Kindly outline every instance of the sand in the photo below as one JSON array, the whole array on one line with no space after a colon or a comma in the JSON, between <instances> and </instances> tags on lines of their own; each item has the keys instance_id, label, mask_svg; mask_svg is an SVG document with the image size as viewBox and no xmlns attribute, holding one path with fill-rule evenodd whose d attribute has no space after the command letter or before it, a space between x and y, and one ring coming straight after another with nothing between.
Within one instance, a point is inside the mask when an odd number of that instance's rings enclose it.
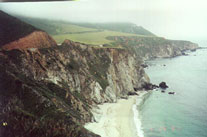
<instances>
[{"instance_id":1,"label":"sand","mask_svg":"<svg viewBox=\"0 0 207 137\"><path fill-rule=\"evenodd\" d=\"M130 96L127 100L125 99L121 99L116 102L118 103L105 103L102 105L97 106L100 108L93 109L93 113L96 120L96 122L88 123L85 126L87 129L103 137L137 137L136 134L136 128L134 122L133 116L133 112L132 108L133 106L136 102L136 97L138 96Z\"/></svg>"}]
</instances>

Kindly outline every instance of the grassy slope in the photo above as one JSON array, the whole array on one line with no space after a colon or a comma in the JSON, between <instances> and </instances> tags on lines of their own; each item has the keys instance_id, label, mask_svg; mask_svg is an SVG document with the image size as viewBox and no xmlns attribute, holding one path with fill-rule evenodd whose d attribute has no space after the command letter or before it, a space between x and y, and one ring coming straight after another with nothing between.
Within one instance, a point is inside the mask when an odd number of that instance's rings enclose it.
<instances>
[{"instance_id":1,"label":"grassy slope","mask_svg":"<svg viewBox=\"0 0 207 137\"><path fill-rule=\"evenodd\" d=\"M108 39L107 37L114 36L127 36L148 37L154 37L154 35L148 31L133 24L127 23L112 23L110 28L110 24L100 24L98 27L97 24L91 24L81 23L83 24L78 23L74 23L59 21L54 21L42 19L38 19L30 18L18 17L22 20L36 27L44 30L50 34L55 39L58 44L60 44L66 39L67 39L78 42L94 45L101 45L105 44L109 45L107 47L115 46L118 47L118 45L112 43L116 42L113 40ZM135 31L139 31L139 33L135 33ZM137 29L139 28L140 30Z\"/></svg>"},{"instance_id":2,"label":"grassy slope","mask_svg":"<svg viewBox=\"0 0 207 137\"><path fill-rule=\"evenodd\" d=\"M62 21L58 21L43 19L30 18L22 17L17 17L19 18L23 21L28 23L36 27L44 30L50 34L51 35L63 34L70 33L70 34L75 33L97 31L97 29L83 27L71 24L71 23L64 22Z\"/></svg>"},{"instance_id":3,"label":"grassy slope","mask_svg":"<svg viewBox=\"0 0 207 137\"><path fill-rule=\"evenodd\" d=\"M75 23L73 24L89 28L102 29L106 30L115 31L127 33L130 33L140 35L151 36L155 36L154 34L149 31L145 29L141 26L137 26L136 24L130 23L122 23L116 22L118 23L112 22L114 23Z\"/></svg>"},{"instance_id":4,"label":"grassy slope","mask_svg":"<svg viewBox=\"0 0 207 137\"><path fill-rule=\"evenodd\" d=\"M53 35L53 37L57 42L58 43L62 43L66 38L71 40L74 41L88 44L97 45L109 44L109 45L114 41L112 40L108 40L107 37L110 36L137 36L134 34L124 33L112 31L105 30L107 31L93 32L88 33L74 34L65 34Z\"/></svg>"}]
</instances>

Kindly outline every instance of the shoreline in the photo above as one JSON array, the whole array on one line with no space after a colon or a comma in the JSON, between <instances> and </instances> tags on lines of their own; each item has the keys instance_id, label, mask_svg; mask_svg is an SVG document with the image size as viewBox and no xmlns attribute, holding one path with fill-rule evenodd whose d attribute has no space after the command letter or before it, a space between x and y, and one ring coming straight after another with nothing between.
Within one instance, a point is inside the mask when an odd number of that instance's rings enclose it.
<instances>
[{"instance_id":1,"label":"shoreline","mask_svg":"<svg viewBox=\"0 0 207 137\"><path fill-rule=\"evenodd\" d=\"M138 96L129 96L128 99L119 99L118 98L117 103L105 103L100 105L99 104L97 108L93 108L92 111L94 117L96 122L91 122L84 125L85 128L99 135L101 135L101 137L144 137L143 132L141 128L141 122L139 118L138 119L139 113L137 107L142 101L142 97L148 92L144 91L140 91Z\"/></svg>"}]
</instances>

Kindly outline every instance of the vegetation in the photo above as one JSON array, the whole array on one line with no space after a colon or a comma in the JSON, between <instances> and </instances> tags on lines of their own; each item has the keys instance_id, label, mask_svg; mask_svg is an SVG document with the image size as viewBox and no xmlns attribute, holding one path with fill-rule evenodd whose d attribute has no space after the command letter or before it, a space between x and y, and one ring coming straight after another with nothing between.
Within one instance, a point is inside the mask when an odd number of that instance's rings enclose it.
<instances>
[{"instance_id":1,"label":"vegetation","mask_svg":"<svg viewBox=\"0 0 207 137\"><path fill-rule=\"evenodd\" d=\"M14 17L10 16L2 11L0 10L0 41L0 46L4 45L12 41L18 40L18 39L23 37L33 32L34 31L38 30L38 29Z\"/></svg>"},{"instance_id":2,"label":"vegetation","mask_svg":"<svg viewBox=\"0 0 207 137\"><path fill-rule=\"evenodd\" d=\"M137 24L127 23L74 23L77 25L89 28L101 29L106 30L116 31L121 32L135 34L149 36L155 36L154 34L140 26L135 25Z\"/></svg>"},{"instance_id":3,"label":"vegetation","mask_svg":"<svg viewBox=\"0 0 207 137\"><path fill-rule=\"evenodd\" d=\"M69 39L73 41L89 44L94 45L102 45L107 44L111 45L111 44L113 41L106 39L108 36L134 36L134 34L123 33L119 32L111 31L102 31L100 32L92 32L88 33L72 34L63 34L53 35L53 37L57 42L58 43L62 43L65 39Z\"/></svg>"},{"instance_id":4,"label":"vegetation","mask_svg":"<svg viewBox=\"0 0 207 137\"><path fill-rule=\"evenodd\" d=\"M159 53L161 49L166 50L167 53L166 46L170 45L173 48L179 48L175 45L184 45L185 42L179 41L174 41L165 39L161 37L140 37L134 36L122 37L118 37L114 36L112 37L107 37L107 39L116 41L112 44L117 44L122 46L122 47L131 51L135 52L137 56L143 57L147 54L154 55L157 53Z\"/></svg>"},{"instance_id":5,"label":"vegetation","mask_svg":"<svg viewBox=\"0 0 207 137\"><path fill-rule=\"evenodd\" d=\"M72 34L88 32L94 32L99 31L96 29L83 27L75 25L72 24L68 22L58 21L43 19L29 18L23 17L19 17L21 20L30 24L45 31L51 35L66 34Z\"/></svg>"},{"instance_id":6,"label":"vegetation","mask_svg":"<svg viewBox=\"0 0 207 137\"><path fill-rule=\"evenodd\" d=\"M91 23L79 23L59 21L53 21L44 19L40 19L30 18L18 17L22 20L28 23L49 33L55 39L58 44L61 44L65 39L69 39L73 41L87 44L95 46L104 45L103 47L114 47L123 48L119 45L114 43L115 41L111 39L107 39L107 37L114 36L127 36L148 37L154 37L155 35L140 26L136 26L135 24L127 23L97 23L99 24Z\"/></svg>"},{"instance_id":7,"label":"vegetation","mask_svg":"<svg viewBox=\"0 0 207 137\"><path fill-rule=\"evenodd\" d=\"M101 86L104 91L109 84L107 78L107 73L109 66L111 62L111 61L107 55L105 54L107 53L102 51L104 50L99 49L95 50L95 52L96 58L95 58L88 63L89 67L89 71L90 73L93 77Z\"/></svg>"}]
</instances>

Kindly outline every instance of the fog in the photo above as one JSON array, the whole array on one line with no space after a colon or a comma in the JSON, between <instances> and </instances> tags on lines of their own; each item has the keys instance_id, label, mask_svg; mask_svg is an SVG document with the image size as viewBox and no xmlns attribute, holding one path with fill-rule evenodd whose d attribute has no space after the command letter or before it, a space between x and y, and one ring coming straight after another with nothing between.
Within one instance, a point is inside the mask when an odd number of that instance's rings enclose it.
<instances>
[{"instance_id":1,"label":"fog","mask_svg":"<svg viewBox=\"0 0 207 137\"><path fill-rule=\"evenodd\" d=\"M160 36L171 39L181 39L190 40L194 42L197 42L203 46L203 43L207 45L207 0L81 0L79 1L55 2L41 2L33 3L29 2L19 3L0 3L0 9L9 13L16 14L33 17L53 19L81 22L131 22L143 27L147 29L157 35Z\"/></svg>"}]
</instances>

